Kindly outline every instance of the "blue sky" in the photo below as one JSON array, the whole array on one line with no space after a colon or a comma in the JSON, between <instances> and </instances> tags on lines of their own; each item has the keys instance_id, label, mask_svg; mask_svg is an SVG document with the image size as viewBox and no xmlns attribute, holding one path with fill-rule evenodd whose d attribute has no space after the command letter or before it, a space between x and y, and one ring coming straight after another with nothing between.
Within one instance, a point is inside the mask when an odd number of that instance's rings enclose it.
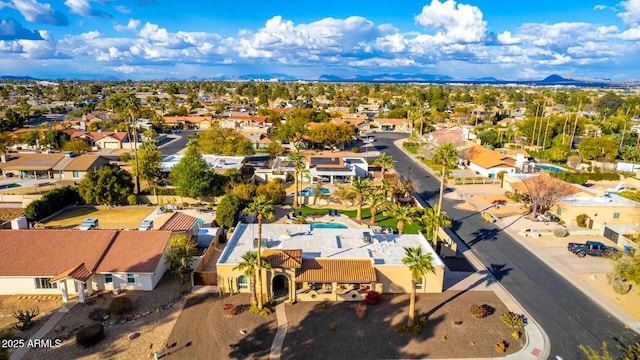
<instances>
[{"instance_id":1,"label":"blue sky","mask_svg":"<svg viewBox=\"0 0 640 360\"><path fill-rule=\"evenodd\" d=\"M535 2L483 0L374 1L330 0L315 2L282 0L270 1L67 0L0 0L0 75L25 75L52 79L72 77L87 79L113 76L121 79L204 78L227 75L282 73L309 79L325 74L344 76L389 73L448 75L460 79L491 77L502 79L541 79L552 74L576 78L640 79L640 0L616 1L539 0Z\"/></svg>"}]
</instances>

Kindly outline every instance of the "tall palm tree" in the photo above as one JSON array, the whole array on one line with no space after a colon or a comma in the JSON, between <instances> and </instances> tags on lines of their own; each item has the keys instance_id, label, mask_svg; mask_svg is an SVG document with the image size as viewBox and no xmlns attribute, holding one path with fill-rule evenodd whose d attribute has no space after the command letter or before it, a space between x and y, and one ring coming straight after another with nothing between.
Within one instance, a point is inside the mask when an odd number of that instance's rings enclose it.
<instances>
[{"instance_id":1,"label":"tall palm tree","mask_svg":"<svg viewBox=\"0 0 640 360\"><path fill-rule=\"evenodd\" d=\"M318 202L326 197L326 196L327 195L320 190L324 187L323 186L322 182L317 182L313 184L312 190L314 198L313 203L315 206Z\"/></svg>"},{"instance_id":2,"label":"tall palm tree","mask_svg":"<svg viewBox=\"0 0 640 360\"><path fill-rule=\"evenodd\" d=\"M377 214L378 209L383 208L387 201L386 197L384 193L380 191L376 191L378 189L369 192L365 198L366 202L370 207L371 211L371 215L370 224L375 226L376 222L375 218Z\"/></svg>"},{"instance_id":3,"label":"tall palm tree","mask_svg":"<svg viewBox=\"0 0 640 360\"><path fill-rule=\"evenodd\" d=\"M357 210L356 219L360 221L362 218L362 210L363 200L370 190L372 186L372 182L369 178L364 178L356 177L352 182L349 190L351 194L355 196L356 200Z\"/></svg>"},{"instance_id":4,"label":"tall palm tree","mask_svg":"<svg viewBox=\"0 0 640 360\"><path fill-rule=\"evenodd\" d=\"M233 270L241 270L246 277L250 280L251 300L251 304L253 305L257 303L256 290L256 269L258 261L258 256L256 251L248 251L242 255L242 261L238 265L233 268ZM270 265L267 261L263 256L260 260L261 264L264 268L270 268Z\"/></svg>"},{"instance_id":5,"label":"tall palm tree","mask_svg":"<svg viewBox=\"0 0 640 360\"><path fill-rule=\"evenodd\" d=\"M412 276L411 284L412 284L409 309L409 316L408 325L413 327L415 316L415 308L416 286L419 281L421 282L423 277L428 273L435 273L435 269L432 263L434 261L431 253L423 254L422 249L419 245L417 248L411 247L403 247L406 256L401 260L404 265L408 266Z\"/></svg>"},{"instance_id":6,"label":"tall palm tree","mask_svg":"<svg viewBox=\"0 0 640 360\"><path fill-rule=\"evenodd\" d=\"M374 162L374 165L379 166L381 167L382 179L384 179L385 171L387 169L393 168L394 167L394 163L392 157L383 152Z\"/></svg>"},{"instance_id":7,"label":"tall palm tree","mask_svg":"<svg viewBox=\"0 0 640 360\"><path fill-rule=\"evenodd\" d=\"M419 221L424 225L428 232L437 231L441 227L451 227L452 222L449 216L445 213L439 212L437 208L429 208L423 209L419 215ZM435 247L438 244L434 244Z\"/></svg>"},{"instance_id":8,"label":"tall palm tree","mask_svg":"<svg viewBox=\"0 0 640 360\"><path fill-rule=\"evenodd\" d=\"M397 185L390 181L389 180L383 179L380 186L380 189L388 200L392 202L395 202L395 197L397 193Z\"/></svg>"},{"instance_id":9,"label":"tall palm tree","mask_svg":"<svg viewBox=\"0 0 640 360\"><path fill-rule=\"evenodd\" d=\"M262 225L264 219L273 219L275 216L275 212L273 204L271 200L267 199L267 197L263 195L259 195L254 198L253 202L250 203L244 211L252 215L256 215L258 222L257 254L261 254ZM257 298L258 302L258 308L261 309L263 308L262 274L261 270L262 266L261 261L261 256L258 256L257 263L257 286L258 294Z\"/></svg>"},{"instance_id":10,"label":"tall palm tree","mask_svg":"<svg viewBox=\"0 0 640 360\"><path fill-rule=\"evenodd\" d=\"M443 196L444 194L445 177L449 170L455 165L457 154L457 150L452 143L444 143L436 149L433 161L442 164L441 176L441 180L439 198L437 209L437 218L439 218L442 207ZM438 226L437 224L433 235L434 237L433 243L437 245L438 230Z\"/></svg>"},{"instance_id":11,"label":"tall palm tree","mask_svg":"<svg viewBox=\"0 0 640 360\"><path fill-rule=\"evenodd\" d=\"M119 105L123 112L127 112L129 114L132 128L133 131L134 149L136 168L139 169L139 165L137 143L137 127L135 123L137 119L137 115L140 109L141 105L140 100L136 97L135 93L129 93L120 99L121 103ZM138 171L136 170L135 174L136 188L136 193L140 193L140 177Z\"/></svg>"},{"instance_id":12,"label":"tall palm tree","mask_svg":"<svg viewBox=\"0 0 640 360\"><path fill-rule=\"evenodd\" d=\"M385 215L395 218L397 221L397 228L399 234L403 234L405 225L413 222L415 218L415 213L412 207L408 205L403 205L398 203L394 203L389 206L385 212Z\"/></svg>"},{"instance_id":13,"label":"tall palm tree","mask_svg":"<svg viewBox=\"0 0 640 360\"><path fill-rule=\"evenodd\" d=\"M288 159L292 164L294 168L294 201L293 206L298 208L299 204L298 198L299 194L298 186L299 187L298 179L300 164L303 164L305 158L303 154L299 151L295 151L289 155Z\"/></svg>"}]
</instances>

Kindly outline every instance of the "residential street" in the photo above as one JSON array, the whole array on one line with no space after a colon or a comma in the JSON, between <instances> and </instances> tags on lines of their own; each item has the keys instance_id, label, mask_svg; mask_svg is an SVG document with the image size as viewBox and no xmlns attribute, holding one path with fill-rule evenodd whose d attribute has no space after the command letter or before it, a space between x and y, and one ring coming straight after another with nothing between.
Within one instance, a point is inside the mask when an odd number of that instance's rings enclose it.
<instances>
[{"instance_id":1,"label":"residential street","mask_svg":"<svg viewBox=\"0 0 640 360\"><path fill-rule=\"evenodd\" d=\"M608 342L611 353L616 353L617 344L627 344L640 341L640 336L613 317L604 309L515 240L510 235L494 224L486 223L476 212L457 209L454 205L459 202L444 198L443 209L453 220L452 230L469 246L480 261L542 327L551 342L551 356L572 359L584 358L584 354L577 348L581 344L599 349L603 341ZM406 134L388 133L376 133L376 149L392 156L396 164L395 171L414 180L414 192L432 206L438 203L439 181L419 164L411 161L405 153L394 145L393 141L407 136Z\"/></svg>"}]
</instances>

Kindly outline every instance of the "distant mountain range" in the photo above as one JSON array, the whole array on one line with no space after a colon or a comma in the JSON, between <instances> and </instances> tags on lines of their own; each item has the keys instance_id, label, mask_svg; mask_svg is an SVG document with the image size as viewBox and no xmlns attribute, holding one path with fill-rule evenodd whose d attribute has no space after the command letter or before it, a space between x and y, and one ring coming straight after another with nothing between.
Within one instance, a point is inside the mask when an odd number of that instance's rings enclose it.
<instances>
[{"instance_id":1,"label":"distant mountain range","mask_svg":"<svg viewBox=\"0 0 640 360\"><path fill-rule=\"evenodd\" d=\"M552 86L556 85L563 86L588 87L623 87L640 85L640 80L630 80L626 81L605 79L579 79L565 78L559 75L552 75L540 80L511 80L497 79L493 77L487 77L472 79L459 79L444 75L422 74L393 74L357 75L346 77L324 74L316 78L304 78L278 73L266 74L227 75L214 77L192 77L187 80L242 81L274 81L274 80L287 82L296 81L341 82L384 83L444 83L501 85L510 84L537 86ZM102 76L63 79L61 80L88 80L121 81L127 79L120 79L112 75ZM0 81L32 81L39 80L28 76L6 76L0 76ZM158 79L158 80L171 81L180 81L185 79L174 78Z\"/></svg>"}]
</instances>

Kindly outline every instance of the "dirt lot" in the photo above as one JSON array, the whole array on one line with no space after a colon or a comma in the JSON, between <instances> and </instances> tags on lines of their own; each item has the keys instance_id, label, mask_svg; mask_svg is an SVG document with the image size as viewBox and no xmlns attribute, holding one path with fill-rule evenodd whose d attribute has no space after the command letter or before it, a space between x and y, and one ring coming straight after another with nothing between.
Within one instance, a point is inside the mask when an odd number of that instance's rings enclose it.
<instances>
[{"instance_id":1,"label":"dirt lot","mask_svg":"<svg viewBox=\"0 0 640 360\"><path fill-rule=\"evenodd\" d=\"M74 228L79 226L85 218L98 218L99 222L99 228L108 229L137 229L141 221L151 213L156 208L143 206L129 206L110 208L102 206L81 206L64 212L43 224L45 228Z\"/></svg>"},{"instance_id":2,"label":"dirt lot","mask_svg":"<svg viewBox=\"0 0 640 360\"><path fill-rule=\"evenodd\" d=\"M116 296L109 292L99 298L95 298L95 302L89 305L76 304L59 322L50 333L46 335L47 339L66 339L59 348L41 349L31 349L23 359L101 359L105 358L114 359L140 359L147 358L152 349L162 349L186 300L181 294L189 288L187 285L180 285L178 281L166 274L153 292L134 291L128 291L117 296L126 296L133 300L134 308L130 315L145 315L137 319L124 322L122 317L105 320L105 339L95 346L87 349L78 347L75 343L74 331L81 326L94 322L89 318L89 314L97 309L107 309L110 300ZM128 340L128 335L135 332L140 333L138 337L132 340ZM32 329L29 334L15 334L20 336L31 335L38 329ZM38 328L44 322L44 318L39 320Z\"/></svg>"}]
</instances>

